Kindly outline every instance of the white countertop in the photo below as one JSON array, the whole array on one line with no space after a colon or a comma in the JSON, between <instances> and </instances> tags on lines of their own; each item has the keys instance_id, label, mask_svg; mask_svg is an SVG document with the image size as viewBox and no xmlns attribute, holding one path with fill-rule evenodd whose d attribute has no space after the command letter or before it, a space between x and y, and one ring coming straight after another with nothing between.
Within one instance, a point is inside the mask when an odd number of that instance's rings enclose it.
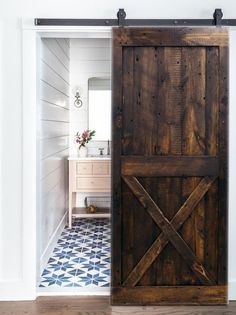
<instances>
[{"instance_id":1,"label":"white countertop","mask_svg":"<svg viewBox=\"0 0 236 315\"><path fill-rule=\"evenodd\" d=\"M101 156L92 156L84 157L74 156L70 156L69 155L68 160L78 160L80 161L85 160L83 161L95 160L104 161L102 160L108 161L106 160L111 160L111 157L109 156L99 157Z\"/></svg>"}]
</instances>

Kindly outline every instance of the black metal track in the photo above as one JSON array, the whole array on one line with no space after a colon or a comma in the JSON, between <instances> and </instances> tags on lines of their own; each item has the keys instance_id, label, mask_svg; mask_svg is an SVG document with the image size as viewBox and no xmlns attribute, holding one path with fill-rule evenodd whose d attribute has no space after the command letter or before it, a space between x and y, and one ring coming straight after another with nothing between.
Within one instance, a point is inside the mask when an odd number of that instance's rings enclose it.
<instances>
[{"instance_id":1,"label":"black metal track","mask_svg":"<svg viewBox=\"0 0 236 315\"><path fill-rule=\"evenodd\" d=\"M40 26L236 26L236 19L222 19L223 14L221 9L216 9L213 15L213 19L125 19L126 15L124 9L119 9L117 15L117 19L61 19L39 18L35 18L35 25Z\"/></svg>"},{"instance_id":2,"label":"black metal track","mask_svg":"<svg viewBox=\"0 0 236 315\"><path fill-rule=\"evenodd\" d=\"M214 19L178 19L174 20L170 19L146 19L148 20L140 19L126 19L123 26L182 26L216 26ZM117 19L56 19L37 18L35 21L35 25L42 26L119 26ZM236 19L223 19L221 23L222 26L236 26Z\"/></svg>"}]
</instances>

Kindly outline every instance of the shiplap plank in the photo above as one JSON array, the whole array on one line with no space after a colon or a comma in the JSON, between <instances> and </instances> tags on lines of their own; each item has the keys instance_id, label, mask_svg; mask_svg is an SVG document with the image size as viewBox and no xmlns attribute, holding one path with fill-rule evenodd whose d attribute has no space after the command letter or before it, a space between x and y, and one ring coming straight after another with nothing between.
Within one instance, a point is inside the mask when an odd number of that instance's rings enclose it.
<instances>
[{"instance_id":1,"label":"shiplap plank","mask_svg":"<svg viewBox=\"0 0 236 315\"><path fill-rule=\"evenodd\" d=\"M56 186L59 181L61 177L64 177L64 168L56 168L53 172L49 173L48 176L45 177L41 180L40 191L41 198L44 198L46 194L50 191Z\"/></svg>"},{"instance_id":2,"label":"shiplap plank","mask_svg":"<svg viewBox=\"0 0 236 315\"><path fill-rule=\"evenodd\" d=\"M58 225L65 212L67 197L67 195L65 189L64 179L65 178L61 177L58 183L54 186L52 190L47 193L42 200L42 208L44 209L44 213L40 218L40 226L44 226L43 233L46 234L50 238L54 232ZM41 252L43 252L47 245L47 239L41 235L41 242L40 246L41 248ZM57 212L57 216L55 216L55 209Z\"/></svg>"},{"instance_id":3,"label":"shiplap plank","mask_svg":"<svg viewBox=\"0 0 236 315\"><path fill-rule=\"evenodd\" d=\"M60 152L55 155L41 161L41 172L40 170L41 179L45 178L48 175L56 169L60 167L62 168L67 166L68 162L67 158L65 156L69 154L68 150L67 150Z\"/></svg>"},{"instance_id":4,"label":"shiplap plank","mask_svg":"<svg viewBox=\"0 0 236 315\"><path fill-rule=\"evenodd\" d=\"M41 136L40 134L41 139L47 139L52 138L65 136L69 136L69 123L67 122L57 121L45 120L41 120L40 125L41 131L42 129Z\"/></svg>"},{"instance_id":5,"label":"shiplap plank","mask_svg":"<svg viewBox=\"0 0 236 315\"><path fill-rule=\"evenodd\" d=\"M69 83L67 82L59 75L47 64L42 60L41 61L40 65L41 71L41 80L51 84L52 85L58 90L62 92L67 95L69 95L69 91L70 87Z\"/></svg>"},{"instance_id":6,"label":"shiplap plank","mask_svg":"<svg viewBox=\"0 0 236 315\"><path fill-rule=\"evenodd\" d=\"M70 54L68 48L68 42L63 38L57 38L56 40L57 42L64 54L67 58L69 61L70 59ZM70 65L70 64L69 62L68 65L68 69Z\"/></svg>"},{"instance_id":7,"label":"shiplap plank","mask_svg":"<svg viewBox=\"0 0 236 315\"><path fill-rule=\"evenodd\" d=\"M43 81L41 81L40 84L40 100L47 101L51 103L62 107L69 108L69 100L70 102L69 96L65 95L64 93L54 88L54 87Z\"/></svg>"},{"instance_id":8,"label":"shiplap plank","mask_svg":"<svg viewBox=\"0 0 236 315\"><path fill-rule=\"evenodd\" d=\"M55 57L55 55L50 51L48 47L44 44L42 48L41 59L46 63L56 72L69 84L69 74L70 76L68 69L66 69L59 59Z\"/></svg>"},{"instance_id":9,"label":"shiplap plank","mask_svg":"<svg viewBox=\"0 0 236 315\"><path fill-rule=\"evenodd\" d=\"M39 96L40 100L39 105L39 135L38 133L40 158L39 167L39 196L40 204L38 217L39 235L39 250L38 257L41 257L46 248L51 237L66 211L68 198L68 168L67 157L69 153L69 110L70 100L69 96L70 90L69 81L69 43L63 39L42 39L40 67L40 85Z\"/></svg>"},{"instance_id":10,"label":"shiplap plank","mask_svg":"<svg viewBox=\"0 0 236 315\"><path fill-rule=\"evenodd\" d=\"M70 46L71 50L75 47L89 47L93 48L98 47L111 47L111 40L109 39L95 39L97 38L89 39L72 39L74 38L70 39Z\"/></svg>"},{"instance_id":11,"label":"shiplap plank","mask_svg":"<svg viewBox=\"0 0 236 315\"><path fill-rule=\"evenodd\" d=\"M56 168L46 176L47 177L42 178L40 186L40 192L41 198L44 198L47 193L52 190L57 185L59 181L64 180L63 185L65 185L67 181L66 179L67 175L67 163L64 163L66 164L62 166L64 167L60 167Z\"/></svg>"},{"instance_id":12,"label":"shiplap plank","mask_svg":"<svg viewBox=\"0 0 236 315\"><path fill-rule=\"evenodd\" d=\"M64 38L64 40L66 43L68 47L69 49L70 47L70 39L68 38ZM69 54L70 54L70 53L69 52Z\"/></svg>"},{"instance_id":13,"label":"shiplap plank","mask_svg":"<svg viewBox=\"0 0 236 315\"><path fill-rule=\"evenodd\" d=\"M92 49L89 47L79 47L71 53L71 59L73 59L73 61L102 61L100 60L106 61L110 61L111 59L111 48L109 47L97 47Z\"/></svg>"},{"instance_id":14,"label":"shiplap plank","mask_svg":"<svg viewBox=\"0 0 236 315\"><path fill-rule=\"evenodd\" d=\"M48 48L54 55L64 66L67 70L68 72L69 70L69 59L60 45L61 45L61 42L57 39L56 39L47 38L43 39L44 43Z\"/></svg>"},{"instance_id":15,"label":"shiplap plank","mask_svg":"<svg viewBox=\"0 0 236 315\"><path fill-rule=\"evenodd\" d=\"M104 60L82 61L75 61L77 60L73 61L73 65L72 70L71 68L72 73L77 71L77 73L79 68L79 73L87 73L92 72L90 73L98 72L103 73L105 72L110 73L111 71L111 62L109 61Z\"/></svg>"},{"instance_id":16,"label":"shiplap plank","mask_svg":"<svg viewBox=\"0 0 236 315\"><path fill-rule=\"evenodd\" d=\"M53 155L56 156L56 154L65 150L65 151L68 149L69 145L69 137L67 136L58 138L50 139L40 140L41 159L44 159Z\"/></svg>"},{"instance_id":17,"label":"shiplap plank","mask_svg":"<svg viewBox=\"0 0 236 315\"><path fill-rule=\"evenodd\" d=\"M67 108L62 107L49 103L45 101L40 101L40 118L43 120L48 120L65 121L69 122L70 120L69 116L70 112Z\"/></svg>"}]
</instances>

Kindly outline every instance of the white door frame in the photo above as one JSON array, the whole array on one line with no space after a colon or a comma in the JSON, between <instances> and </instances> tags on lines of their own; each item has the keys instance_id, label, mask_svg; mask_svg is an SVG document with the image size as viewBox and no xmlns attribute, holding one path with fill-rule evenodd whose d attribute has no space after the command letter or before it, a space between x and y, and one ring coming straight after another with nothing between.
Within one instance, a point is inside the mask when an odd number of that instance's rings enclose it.
<instances>
[{"instance_id":1,"label":"white door frame","mask_svg":"<svg viewBox=\"0 0 236 315\"><path fill-rule=\"evenodd\" d=\"M37 164L36 146L37 132L37 51L37 42L42 37L92 38L111 38L111 27L47 27L43 26L39 27L34 26L33 19L23 21L22 32L22 38L23 48L22 52L23 62L23 109L22 113L23 127L23 151L22 155L23 161L23 171L22 192L23 196L22 219L22 275L23 281L18 291L24 288L20 294L16 294L23 299L35 299L37 294L36 289L36 219L37 193L36 180L37 172L36 168ZM230 91L230 106L229 129L230 132L229 143L229 227L229 299L236 299L236 268L234 267L236 260L236 251L234 243L235 233L234 223L236 218L236 195L234 191L236 172L236 165L234 159L236 152L236 143L235 139L236 129L235 124L236 110L236 106L231 106L236 103L236 90L232 88ZM234 38L231 42L230 49L231 54L230 61L230 81L232 85L236 83L236 65L234 56L236 52L236 37L235 28L230 28L230 38Z\"/></svg>"},{"instance_id":2,"label":"white door frame","mask_svg":"<svg viewBox=\"0 0 236 315\"><path fill-rule=\"evenodd\" d=\"M36 286L36 266L37 262L36 255L37 244L36 233L37 190L37 105L38 101L37 97L38 89L37 85L38 69L38 53L39 49L38 45L40 38L45 37L52 38L111 38L111 27L56 27L34 26L32 19L23 21L22 30L22 52L23 74L22 78L23 82L23 108L22 112L23 130L23 139L22 168L23 172L22 191L23 196L22 215L22 273L24 292L23 296L27 299L35 299L37 295Z\"/></svg>"}]
</instances>

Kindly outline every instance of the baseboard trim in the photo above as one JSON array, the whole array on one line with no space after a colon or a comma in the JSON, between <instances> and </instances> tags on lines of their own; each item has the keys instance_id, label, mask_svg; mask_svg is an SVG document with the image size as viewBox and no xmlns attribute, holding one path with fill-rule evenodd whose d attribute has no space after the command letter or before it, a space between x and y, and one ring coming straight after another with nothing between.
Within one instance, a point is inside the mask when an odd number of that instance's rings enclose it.
<instances>
[{"instance_id":1,"label":"baseboard trim","mask_svg":"<svg viewBox=\"0 0 236 315\"><path fill-rule=\"evenodd\" d=\"M40 258L40 262L39 273L37 276L37 284L40 280L40 276L45 268L52 253L63 230L67 222L67 219L68 211L66 211L61 220L50 239L46 248Z\"/></svg>"},{"instance_id":2,"label":"baseboard trim","mask_svg":"<svg viewBox=\"0 0 236 315\"><path fill-rule=\"evenodd\" d=\"M32 286L33 285L20 280L18 281L4 281L0 282L0 301L18 301L35 300L36 296L36 288Z\"/></svg>"},{"instance_id":3,"label":"baseboard trim","mask_svg":"<svg viewBox=\"0 0 236 315\"><path fill-rule=\"evenodd\" d=\"M231 301L235 301L236 299L236 280L232 281L229 282L228 296L228 300Z\"/></svg>"},{"instance_id":4,"label":"baseboard trim","mask_svg":"<svg viewBox=\"0 0 236 315\"><path fill-rule=\"evenodd\" d=\"M61 287L57 288L50 287L52 288L38 288L37 293L37 297L40 296L110 296L110 288L98 287L92 287L66 288Z\"/></svg>"}]
</instances>

